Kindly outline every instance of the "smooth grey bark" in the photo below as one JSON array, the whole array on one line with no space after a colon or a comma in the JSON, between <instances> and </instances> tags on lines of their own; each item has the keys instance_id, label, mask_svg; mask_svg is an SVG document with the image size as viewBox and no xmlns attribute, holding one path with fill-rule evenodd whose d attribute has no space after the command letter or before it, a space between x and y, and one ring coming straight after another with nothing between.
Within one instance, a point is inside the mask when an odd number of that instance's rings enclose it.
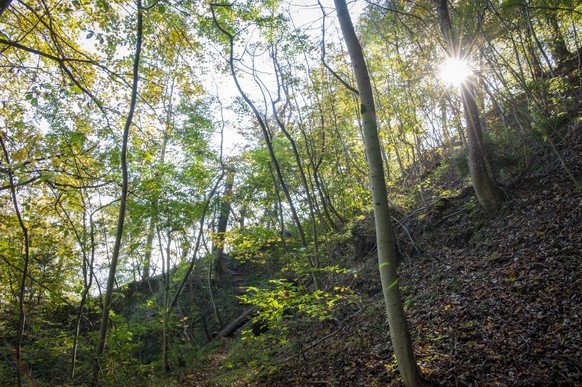
<instances>
[{"instance_id":1,"label":"smooth grey bark","mask_svg":"<svg viewBox=\"0 0 582 387\"><path fill-rule=\"evenodd\" d=\"M111 260L102 313L99 340L95 354L92 385L98 387L101 369L100 360L104 350L106 339L110 308L115 280L116 269L121 247L121 241L123 233L126 205L128 193L128 170L127 159L129 130L131 126L137 100L138 79L140 54L141 54L143 24L141 0L137 0L137 34L136 49L133 67L133 79L130 106L124 128L121 153L122 184L121 197L118 218L116 236Z\"/></svg>"},{"instance_id":2,"label":"smooth grey bark","mask_svg":"<svg viewBox=\"0 0 582 387\"><path fill-rule=\"evenodd\" d=\"M422 386L428 384L422 377L416 362L407 325L400 292L396 267L397 261L394 231L392 227L383 168L383 163L377 129L376 115L372 88L362 49L354 29L345 0L334 0L337 14L343 35L351 60L360 98L365 145L369 171L369 178L375 219L378 261L392 344L397 361L399 371L406 386Z\"/></svg>"}]
</instances>

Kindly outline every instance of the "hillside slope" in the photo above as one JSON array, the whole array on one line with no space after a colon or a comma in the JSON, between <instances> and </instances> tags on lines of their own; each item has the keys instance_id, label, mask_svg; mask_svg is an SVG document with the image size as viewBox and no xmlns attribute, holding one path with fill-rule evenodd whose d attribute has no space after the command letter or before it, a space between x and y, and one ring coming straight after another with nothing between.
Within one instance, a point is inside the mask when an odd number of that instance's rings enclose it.
<instances>
[{"instance_id":1,"label":"hillside slope","mask_svg":"<svg viewBox=\"0 0 582 387\"><path fill-rule=\"evenodd\" d=\"M487 219L478 208L471 188L456 180L456 193L439 206L418 206L400 219L422 252L406 260L400 270L405 306L419 362L425 376L436 385L582 385L582 339L580 332L582 289L582 192L571 181L558 163L548 164L534 176L522 179L504 188L508 198L501 212ZM345 305L335 310L336 320L317 322L294 321L289 327L288 344L274 347L263 339L251 339L242 343L237 339L225 340L212 356L183 379L184 385L251 385L280 386L331 385L335 386L400 385L390 345L374 250L362 256L348 258L345 263L358 276L346 275L340 285L350 285L361 297L361 303ZM373 241L373 221L368 218L358 226L367 231L369 240ZM573 156L568 160L575 175L581 176L581 166ZM399 226L404 241L408 237Z\"/></svg>"}]
</instances>

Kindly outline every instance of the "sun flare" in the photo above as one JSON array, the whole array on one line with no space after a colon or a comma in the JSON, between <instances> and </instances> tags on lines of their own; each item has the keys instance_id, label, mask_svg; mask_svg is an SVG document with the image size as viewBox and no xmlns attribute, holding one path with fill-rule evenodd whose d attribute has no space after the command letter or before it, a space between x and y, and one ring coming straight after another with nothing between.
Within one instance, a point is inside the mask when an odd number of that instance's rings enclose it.
<instances>
[{"instance_id":1,"label":"sun flare","mask_svg":"<svg viewBox=\"0 0 582 387\"><path fill-rule=\"evenodd\" d=\"M440 77L442 81L446 84L451 86L458 87L462 85L469 77L473 73L470 64L465 60L460 58L454 57L448 57L442 64L440 68Z\"/></svg>"}]
</instances>

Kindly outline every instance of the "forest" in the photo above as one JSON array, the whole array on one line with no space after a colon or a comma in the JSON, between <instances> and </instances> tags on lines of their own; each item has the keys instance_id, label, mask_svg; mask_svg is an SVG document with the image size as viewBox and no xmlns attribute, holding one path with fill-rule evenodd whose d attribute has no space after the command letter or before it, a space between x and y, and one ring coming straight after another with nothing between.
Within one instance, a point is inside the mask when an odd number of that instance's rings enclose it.
<instances>
[{"instance_id":1,"label":"forest","mask_svg":"<svg viewBox=\"0 0 582 387\"><path fill-rule=\"evenodd\" d=\"M582 385L582 3L573 0L0 0L0 386L393 386Z\"/></svg>"}]
</instances>

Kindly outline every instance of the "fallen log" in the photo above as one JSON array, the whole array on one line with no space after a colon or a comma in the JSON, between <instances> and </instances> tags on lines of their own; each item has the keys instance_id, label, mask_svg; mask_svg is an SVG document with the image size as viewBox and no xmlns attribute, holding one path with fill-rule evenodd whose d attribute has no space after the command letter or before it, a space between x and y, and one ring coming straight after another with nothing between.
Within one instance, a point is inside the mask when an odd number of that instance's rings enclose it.
<instances>
[{"instance_id":1,"label":"fallen log","mask_svg":"<svg viewBox=\"0 0 582 387\"><path fill-rule=\"evenodd\" d=\"M252 313L256 311L257 307L253 306L242 313L242 314L229 324L221 331L217 335L214 339L219 338L228 337L232 335L239 329L249 320Z\"/></svg>"}]
</instances>

